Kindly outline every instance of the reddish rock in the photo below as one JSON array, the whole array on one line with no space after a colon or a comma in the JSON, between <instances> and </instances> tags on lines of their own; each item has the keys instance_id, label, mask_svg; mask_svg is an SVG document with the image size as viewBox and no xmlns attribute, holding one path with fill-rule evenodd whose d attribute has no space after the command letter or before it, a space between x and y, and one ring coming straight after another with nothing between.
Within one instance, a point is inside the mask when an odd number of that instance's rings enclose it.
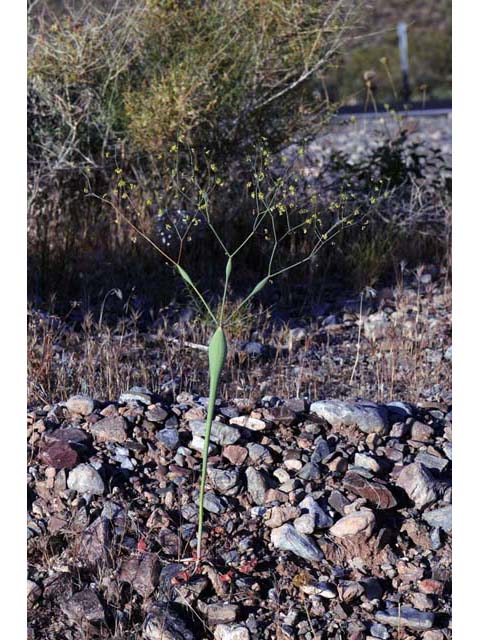
<instances>
[{"instance_id":1,"label":"reddish rock","mask_svg":"<svg viewBox=\"0 0 480 640\"><path fill-rule=\"evenodd\" d=\"M232 464L240 466L239 465L243 464L248 456L248 450L244 447L237 445L228 445L224 447L222 452L224 457Z\"/></svg>"},{"instance_id":2,"label":"reddish rock","mask_svg":"<svg viewBox=\"0 0 480 640\"><path fill-rule=\"evenodd\" d=\"M41 460L46 464L57 469L70 469L76 466L79 462L79 455L67 442L57 441L51 445L40 454Z\"/></svg>"},{"instance_id":3,"label":"reddish rock","mask_svg":"<svg viewBox=\"0 0 480 640\"><path fill-rule=\"evenodd\" d=\"M391 491L383 484L378 481L367 479L355 472L347 472L344 478L343 483L344 487L353 493L366 499L374 508L383 509L389 509L397 505L397 503Z\"/></svg>"},{"instance_id":4,"label":"reddish rock","mask_svg":"<svg viewBox=\"0 0 480 640\"><path fill-rule=\"evenodd\" d=\"M439 596L443 594L444 584L443 582L429 578L421 580L417 583L418 590L422 593L429 595L437 595Z\"/></svg>"},{"instance_id":5,"label":"reddish rock","mask_svg":"<svg viewBox=\"0 0 480 640\"><path fill-rule=\"evenodd\" d=\"M143 597L147 597L152 594L158 584L160 569L160 562L157 555L153 553L145 553L138 557L132 557L123 562L121 566L119 578L121 581L130 583L133 588Z\"/></svg>"}]
</instances>

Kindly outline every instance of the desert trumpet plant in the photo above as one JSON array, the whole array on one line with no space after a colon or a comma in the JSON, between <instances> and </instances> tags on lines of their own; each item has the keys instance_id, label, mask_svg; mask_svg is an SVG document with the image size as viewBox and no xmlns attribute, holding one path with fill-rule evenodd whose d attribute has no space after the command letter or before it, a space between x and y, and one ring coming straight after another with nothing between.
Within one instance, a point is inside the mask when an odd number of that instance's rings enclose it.
<instances>
[{"instance_id":1,"label":"desert trumpet plant","mask_svg":"<svg viewBox=\"0 0 480 640\"><path fill-rule=\"evenodd\" d=\"M168 234L160 234L161 240L157 242L134 221L142 219L136 203L135 185L125 179L121 167L116 170L116 185L111 195L97 196L88 189L90 194L112 207L118 223L125 222L130 228L158 251L167 264L171 265L194 295L211 320L213 327L208 349L209 377L209 394L200 480L196 561L202 559L202 540L204 517L204 504L210 436L221 375L227 356L227 339L229 326L240 310L252 300L270 282L286 272L312 260L324 245L332 241L345 227L361 220L360 211L351 204L352 194L345 192L335 201L320 205L319 196L301 185L299 178L288 169L286 157L273 161L266 149L260 148L252 163L252 178L244 185L252 204L250 230L236 246L231 248L229 238L222 238L211 216L211 198L214 190L223 186L222 179L217 175L215 166L204 160L209 170L200 180L195 157L188 148L189 172L174 171L171 184L176 188L177 203L191 208L177 208L173 211L161 211L160 219ZM181 264L189 242L195 242L195 228L200 224L212 233L225 260L222 295L220 304L215 306L205 298L192 277ZM234 304L229 298L231 276L241 267L241 253L250 242L260 249L258 281L248 294ZM288 251L278 251L281 244L287 245ZM178 155L178 145L171 152Z\"/></svg>"}]
</instances>

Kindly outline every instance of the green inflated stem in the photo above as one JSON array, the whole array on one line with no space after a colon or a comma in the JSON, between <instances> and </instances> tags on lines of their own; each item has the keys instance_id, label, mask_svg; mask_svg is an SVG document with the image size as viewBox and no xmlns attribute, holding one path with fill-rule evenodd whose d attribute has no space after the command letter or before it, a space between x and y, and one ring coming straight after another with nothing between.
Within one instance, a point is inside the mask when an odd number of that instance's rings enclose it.
<instances>
[{"instance_id":1,"label":"green inflated stem","mask_svg":"<svg viewBox=\"0 0 480 640\"><path fill-rule=\"evenodd\" d=\"M208 452L210 440L210 435L214 412L216 398L220 377L227 355L227 343L225 334L223 328L219 326L211 338L208 351L209 361L209 374L210 382L204 446L202 459L201 482L200 486L197 543L197 563L201 557L201 546L203 526L203 513L205 488L207 469Z\"/></svg>"}]
</instances>

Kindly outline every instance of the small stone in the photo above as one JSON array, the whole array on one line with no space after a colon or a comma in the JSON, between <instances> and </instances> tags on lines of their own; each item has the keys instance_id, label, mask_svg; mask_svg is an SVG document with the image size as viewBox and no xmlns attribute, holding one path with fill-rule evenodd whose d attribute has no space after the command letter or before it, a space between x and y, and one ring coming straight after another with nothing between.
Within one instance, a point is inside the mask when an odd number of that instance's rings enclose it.
<instances>
[{"instance_id":1,"label":"small stone","mask_svg":"<svg viewBox=\"0 0 480 640\"><path fill-rule=\"evenodd\" d=\"M224 513L228 508L228 503L226 499L218 496L211 492L206 492L204 498L204 508L211 513L217 514ZM194 501L198 504L198 498Z\"/></svg>"},{"instance_id":2,"label":"small stone","mask_svg":"<svg viewBox=\"0 0 480 640\"><path fill-rule=\"evenodd\" d=\"M290 426L295 422L296 418L296 414L290 409L286 405L282 405L266 409L263 412L265 419L276 424Z\"/></svg>"},{"instance_id":3,"label":"small stone","mask_svg":"<svg viewBox=\"0 0 480 640\"><path fill-rule=\"evenodd\" d=\"M370 633L374 638L378 638L381 640L389 640L390 634L388 630L384 625L377 623L373 623L370 628Z\"/></svg>"},{"instance_id":4,"label":"small stone","mask_svg":"<svg viewBox=\"0 0 480 640\"><path fill-rule=\"evenodd\" d=\"M194 640L194 636L178 613L173 608L169 603L157 602L150 606L149 610L143 624L143 640Z\"/></svg>"},{"instance_id":5,"label":"small stone","mask_svg":"<svg viewBox=\"0 0 480 640\"><path fill-rule=\"evenodd\" d=\"M85 620L92 623L97 622L103 622L105 619L105 613L102 605L98 597L94 591L86 587L85 589L73 595L63 606L64 610L68 617L74 621L81 623Z\"/></svg>"},{"instance_id":6,"label":"small stone","mask_svg":"<svg viewBox=\"0 0 480 640\"><path fill-rule=\"evenodd\" d=\"M333 524L333 520L311 496L307 495L299 504L299 508L303 511L307 511L307 514L313 516L314 522L314 527L320 529L324 529L329 527Z\"/></svg>"},{"instance_id":7,"label":"small stone","mask_svg":"<svg viewBox=\"0 0 480 640\"><path fill-rule=\"evenodd\" d=\"M421 593L429 595L433 595L442 596L444 588L444 583L440 581L431 578L427 578L417 582L417 587Z\"/></svg>"},{"instance_id":8,"label":"small stone","mask_svg":"<svg viewBox=\"0 0 480 640\"><path fill-rule=\"evenodd\" d=\"M263 475L258 470L253 467L248 467L246 471L247 484L248 492L257 506L265 504L265 496L267 489L267 483Z\"/></svg>"},{"instance_id":9,"label":"small stone","mask_svg":"<svg viewBox=\"0 0 480 640\"><path fill-rule=\"evenodd\" d=\"M189 447L194 450L203 454L205 443L205 439L195 434L189 444ZM208 453L211 454L216 449L215 444L209 443L208 449Z\"/></svg>"},{"instance_id":10,"label":"small stone","mask_svg":"<svg viewBox=\"0 0 480 640\"><path fill-rule=\"evenodd\" d=\"M357 402L353 403L336 400L325 400L312 403L309 411L325 419L332 427L336 429L342 426L355 426L362 431L366 433L374 433L383 434L387 432L388 428L388 416L386 411L382 406L369 403Z\"/></svg>"},{"instance_id":11,"label":"small stone","mask_svg":"<svg viewBox=\"0 0 480 640\"><path fill-rule=\"evenodd\" d=\"M138 593L144 597L150 596L158 585L160 572L160 562L157 554L151 553L145 553L138 557L130 557L122 562L119 574L119 580L130 584Z\"/></svg>"},{"instance_id":12,"label":"small stone","mask_svg":"<svg viewBox=\"0 0 480 640\"><path fill-rule=\"evenodd\" d=\"M355 581L351 581L343 580L338 583L338 595L342 602L349 603L358 598L362 596L365 590L362 584Z\"/></svg>"},{"instance_id":13,"label":"small stone","mask_svg":"<svg viewBox=\"0 0 480 640\"><path fill-rule=\"evenodd\" d=\"M74 395L67 400L66 405L69 412L73 414L78 414L84 416L88 416L93 412L94 408L94 400L90 397L86 395Z\"/></svg>"},{"instance_id":14,"label":"small stone","mask_svg":"<svg viewBox=\"0 0 480 640\"><path fill-rule=\"evenodd\" d=\"M356 472L348 471L344 477L343 484L346 489L366 499L374 508L383 509L389 509L394 507L397 503L391 491L383 484L377 481L366 479Z\"/></svg>"},{"instance_id":15,"label":"small stone","mask_svg":"<svg viewBox=\"0 0 480 640\"><path fill-rule=\"evenodd\" d=\"M124 442L127 438L127 421L121 416L111 416L103 419L95 423L91 428L92 433L96 439L102 442Z\"/></svg>"},{"instance_id":16,"label":"small stone","mask_svg":"<svg viewBox=\"0 0 480 640\"><path fill-rule=\"evenodd\" d=\"M239 466L243 464L248 456L248 450L244 447L237 445L229 445L224 447L222 453L225 458L232 464Z\"/></svg>"},{"instance_id":17,"label":"small stone","mask_svg":"<svg viewBox=\"0 0 480 640\"><path fill-rule=\"evenodd\" d=\"M314 542L307 536L298 532L291 524L285 524L280 527L272 530L271 537L272 544L278 549L292 552L296 555L306 560L317 562L322 560L324 555Z\"/></svg>"},{"instance_id":18,"label":"small stone","mask_svg":"<svg viewBox=\"0 0 480 640\"><path fill-rule=\"evenodd\" d=\"M270 450L266 447L257 443L248 443L247 447L250 459L254 462L259 464L262 463L268 465L273 463L273 458Z\"/></svg>"},{"instance_id":19,"label":"small stone","mask_svg":"<svg viewBox=\"0 0 480 640\"><path fill-rule=\"evenodd\" d=\"M433 600L425 594L421 593L410 593L410 600L413 607L421 611L425 611L433 609L434 604Z\"/></svg>"},{"instance_id":20,"label":"small stone","mask_svg":"<svg viewBox=\"0 0 480 640\"><path fill-rule=\"evenodd\" d=\"M287 504L272 507L268 519L265 520L265 525L270 528L277 528L286 522L292 520L298 516L300 512L298 508L293 505Z\"/></svg>"},{"instance_id":21,"label":"small stone","mask_svg":"<svg viewBox=\"0 0 480 640\"><path fill-rule=\"evenodd\" d=\"M333 490L330 495L328 499L328 504L338 513L342 516L346 515L345 514L345 508L349 503L348 499L338 490Z\"/></svg>"},{"instance_id":22,"label":"small stone","mask_svg":"<svg viewBox=\"0 0 480 640\"><path fill-rule=\"evenodd\" d=\"M232 469L226 470L208 467L208 476L214 489L223 495L235 495L238 491L240 480L240 471L237 469Z\"/></svg>"},{"instance_id":23,"label":"small stone","mask_svg":"<svg viewBox=\"0 0 480 640\"><path fill-rule=\"evenodd\" d=\"M434 618L434 614L430 612L422 612L410 607L402 606L400 607L392 607L385 610L377 612L375 616L376 620L383 624L387 624L396 628L404 626L416 630L425 630L429 629L433 626Z\"/></svg>"},{"instance_id":24,"label":"small stone","mask_svg":"<svg viewBox=\"0 0 480 640\"><path fill-rule=\"evenodd\" d=\"M176 450L179 445L180 441L178 431L176 428L165 428L156 433L156 437L167 449L172 450Z\"/></svg>"},{"instance_id":25,"label":"small stone","mask_svg":"<svg viewBox=\"0 0 480 640\"><path fill-rule=\"evenodd\" d=\"M307 513L297 517L293 524L295 528L299 533L308 534L312 534L315 529L315 516L311 513Z\"/></svg>"},{"instance_id":26,"label":"small stone","mask_svg":"<svg viewBox=\"0 0 480 640\"><path fill-rule=\"evenodd\" d=\"M151 404L151 392L147 389L143 387L132 387L129 391L125 392L120 395L119 402L121 404L126 404L134 402L138 402L147 406Z\"/></svg>"},{"instance_id":27,"label":"small stone","mask_svg":"<svg viewBox=\"0 0 480 640\"><path fill-rule=\"evenodd\" d=\"M428 469L421 464L413 463L404 467L396 480L396 484L405 490L410 499L414 502L417 509L421 509L431 504L437 500L437 484L435 480Z\"/></svg>"},{"instance_id":28,"label":"small stone","mask_svg":"<svg viewBox=\"0 0 480 640\"><path fill-rule=\"evenodd\" d=\"M44 450L40 455L43 462L56 469L64 469L62 468L70 469L74 467L78 464L79 460L78 454L68 443L57 441Z\"/></svg>"},{"instance_id":29,"label":"small stone","mask_svg":"<svg viewBox=\"0 0 480 640\"><path fill-rule=\"evenodd\" d=\"M440 528L447 532L452 532L452 507L450 504L449 506L443 507L430 511L423 513L422 517L431 527Z\"/></svg>"},{"instance_id":30,"label":"small stone","mask_svg":"<svg viewBox=\"0 0 480 640\"><path fill-rule=\"evenodd\" d=\"M324 459L330 455L331 451L330 445L325 439L320 437L316 441L315 448L311 457L311 462L315 464L321 463Z\"/></svg>"},{"instance_id":31,"label":"small stone","mask_svg":"<svg viewBox=\"0 0 480 640\"><path fill-rule=\"evenodd\" d=\"M445 636L443 632L440 630L429 630L424 633L422 637L422 640L445 640Z\"/></svg>"},{"instance_id":32,"label":"small stone","mask_svg":"<svg viewBox=\"0 0 480 640\"><path fill-rule=\"evenodd\" d=\"M380 471L380 466L376 459L372 456L367 454L359 453L355 454L354 462L355 466L362 467L376 473Z\"/></svg>"},{"instance_id":33,"label":"small stone","mask_svg":"<svg viewBox=\"0 0 480 640\"><path fill-rule=\"evenodd\" d=\"M402 422L397 422L392 425L392 426L390 430L390 437L400 439L404 437L408 434L409 429L407 425L408 424L406 424Z\"/></svg>"},{"instance_id":34,"label":"small stone","mask_svg":"<svg viewBox=\"0 0 480 640\"><path fill-rule=\"evenodd\" d=\"M36 601L41 597L42 591L41 587L35 582L31 580L27 580L27 598L28 608L34 605Z\"/></svg>"},{"instance_id":35,"label":"small stone","mask_svg":"<svg viewBox=\"0 0 480 640\"><path fill-rule=\"evenodd\" d=\"M433 428L418 421L414 421L411 427L411 439L416 441L423 442L428 442L432 440L434 436L434 430Z\"/></svg>"},{"instance_id":36,"label":"small stone","mask_svg":"<svg viewBox=\"0 0 480 640\"><path fill-rule=\"evenodd\" d=\"M44 437L46 443L62 442L71 444L86 445L90 439L90 435L81 429L75 428L71 428L62 428L56 429L52 432L46 433Z\"/></svg>"},{"instance_id":37,"label":"small stone","mask_svg":"<svg viewBox=\"0 0 480 640\"><path fill-rule=\"evenodd\" d=\"M229 423L248 429L252 431L258 431L265 430L267 425L265 421L255 418L247 416L241 416L230 419Z\"/></svg>"},{"instance_id":38,"label":"small stone","mask_svg":"<svg viewBox=\"0 0 480 640\"><path fill-rule=\"evenodd\" d=\"M308 481L317 480L321 478L322 474L319 465L314 463L308 462L302 468L297 475L300 479Z\"/></svg>"},{"instance_id":39,"label":"small stone","mask_svg":"<svg viewBox=\"0 0 480 640\"><path fill-rule=\"evenodd\" d=\"M290 476L286 470L280 467L274 471L273 474L279 481L280 483L284 483L290 480Z\"/></svg>"},{"instance_id":40,"label":"small stone","mask_svg":"<svg viewBox=\"0 0 480 640\"><path fill-rule=\"evenodd\" d=\"M362 509L358 511L343 517L330 528L330 533L337 537L351 537L361 534L368 538L372 535L375 524L375 514L370 510L366 509Z\"/></svg>"},{"instance_id":41,"label":"small stone","mask_svg":"<svg viewBox=\"0 0 480 640\"><path fill-rule=\"evenodd\" d=\"M242 625L228 625L220 624L215 628L214 635L214 640L250 640L250 633L247 627Z\"/></svg>"},{"instance_id":42,"label":"small stone","mask_svg":"<svg viewBox=\"0 0 480 640\"><path fill-rule=\"evenodd\" d=\"M210 441L222 446L235 444L240 439L241 435L238 429L224 424L216 420L212 422L210 437ZM189 422L189 425L192 431L193 437L197 436L204 438L206 431L206 422L202 420L194 420Z\"/></svg>"},{"instance_id":43,"label":"small stone","mask_svg":"<svg viewBox=\"0 0 480 640\"><path fill-rule=\"evenodd\" d=\"M278 489L269 488L265 493L265 504L268 504L272 502L280 502L285 503L289 501L289 495Z\"/></svg>"},{"instance_id":44,"label":"small stone","mask_svg":"<svg viewBox=\"0 0 480 640\"><path fill-rule=\"evenodd\" d=\"M156 423L160 423L164 422L168 415L168 413L160 404L155 404L148 409L145 413L146 419L152 422Z\"/></svg>"},{"instance_id":45,"label":"small stone","mask_svg":"<svg viewBox=\"0 0 480 640\"><path fill-rule=\"evenodd\" d=\"M334 473L345 473L348 467L348 461L343 456L339 455L329 462L327 464L328 469Z\"/></svg>"},{"instance_id":46,"label":"small stone","mask_svg":"<svg viewBox=\"0 0 480 640\"><path fill-rule=\"evenodd\" d=\"M415 457L415 462L423 464L426 468L438 470L439 472L443 472L448 465L449 464L449 460L445 458L431 454L422 452Z\"/></svg>"},{"instance_id":47,"label":"small stone","mask_svg":"<svg viewBox=\"0 0 480 640\"><path fill-rule=\"evenodd\" d=\"M292 458L286 458L283 463L286 469L290 471L299 471L302 469L303 465L302 461L300 459Z\"/></svg>"},{"instance_id":48,"label":"small stone","mask_svg":"<svg viewBox=\"0 0 480 640\"><path fill-rule=\"evenodd\" d=\"M82 494L103 495L105 488L104 483L98 471L88 464L83 463L71 470L68 476L67 483L68 488Z\"/></svg>"},{"instance_id":49,"label":"small stone","mask_svg":"<svg viewBox=\"0 0 480 640\"><path fill-rule=\"evenodd\" d=\"M210 604L206 606L206 614L209 624L222 624L234 622L237 618L239 609L238 605L226 603L222 604Z\"/></svg>"}]
</instances>

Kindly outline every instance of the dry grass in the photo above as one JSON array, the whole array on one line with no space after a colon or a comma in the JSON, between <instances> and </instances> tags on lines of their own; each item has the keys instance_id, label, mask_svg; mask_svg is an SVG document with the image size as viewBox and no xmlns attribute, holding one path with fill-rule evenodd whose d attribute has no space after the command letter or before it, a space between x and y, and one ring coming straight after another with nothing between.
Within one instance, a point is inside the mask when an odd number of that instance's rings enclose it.
<instances>
[{"instance_id":1,"label":"dry grass","mask_svg":"<svg viewBox=\"0 0 480 640\"><path fill-rule=\"evenodd\" d=\"M403 270L394 289L378 291L376 300L364 300L361 317L358 308L353 311L337 309L338 324L323 327L321 318L313 318L299 311L300 317L281 323L272 308L250 308L232 328L229 336L230 352L223 379L222 396L226 398L245 396L256 400L266 393L286 397L346 397L359 396L380 401L396 399L417 402L436 396L445 399L450 391L450 361L444 355L450 344L450 288L447 282L423 283L421 269L409 278L408 286L401 280L408 277ZM207 353L200 347L206 344L211 331L208 323L192 309L168 307L162 310L155 321L149 323L134 311L110 326L95 321L88 313L80 326L73 326L68 317L62 318L34 311L29 312L28 350L29 354L29 404L35 405L61 401L73 393L84 392L102 400L112 400L132 385L145 386L158 393L189 391L207 395ZM263 343L264 353L260 356L247 355L244 346L249 340Z\"/></svg>"}]
</instances>

